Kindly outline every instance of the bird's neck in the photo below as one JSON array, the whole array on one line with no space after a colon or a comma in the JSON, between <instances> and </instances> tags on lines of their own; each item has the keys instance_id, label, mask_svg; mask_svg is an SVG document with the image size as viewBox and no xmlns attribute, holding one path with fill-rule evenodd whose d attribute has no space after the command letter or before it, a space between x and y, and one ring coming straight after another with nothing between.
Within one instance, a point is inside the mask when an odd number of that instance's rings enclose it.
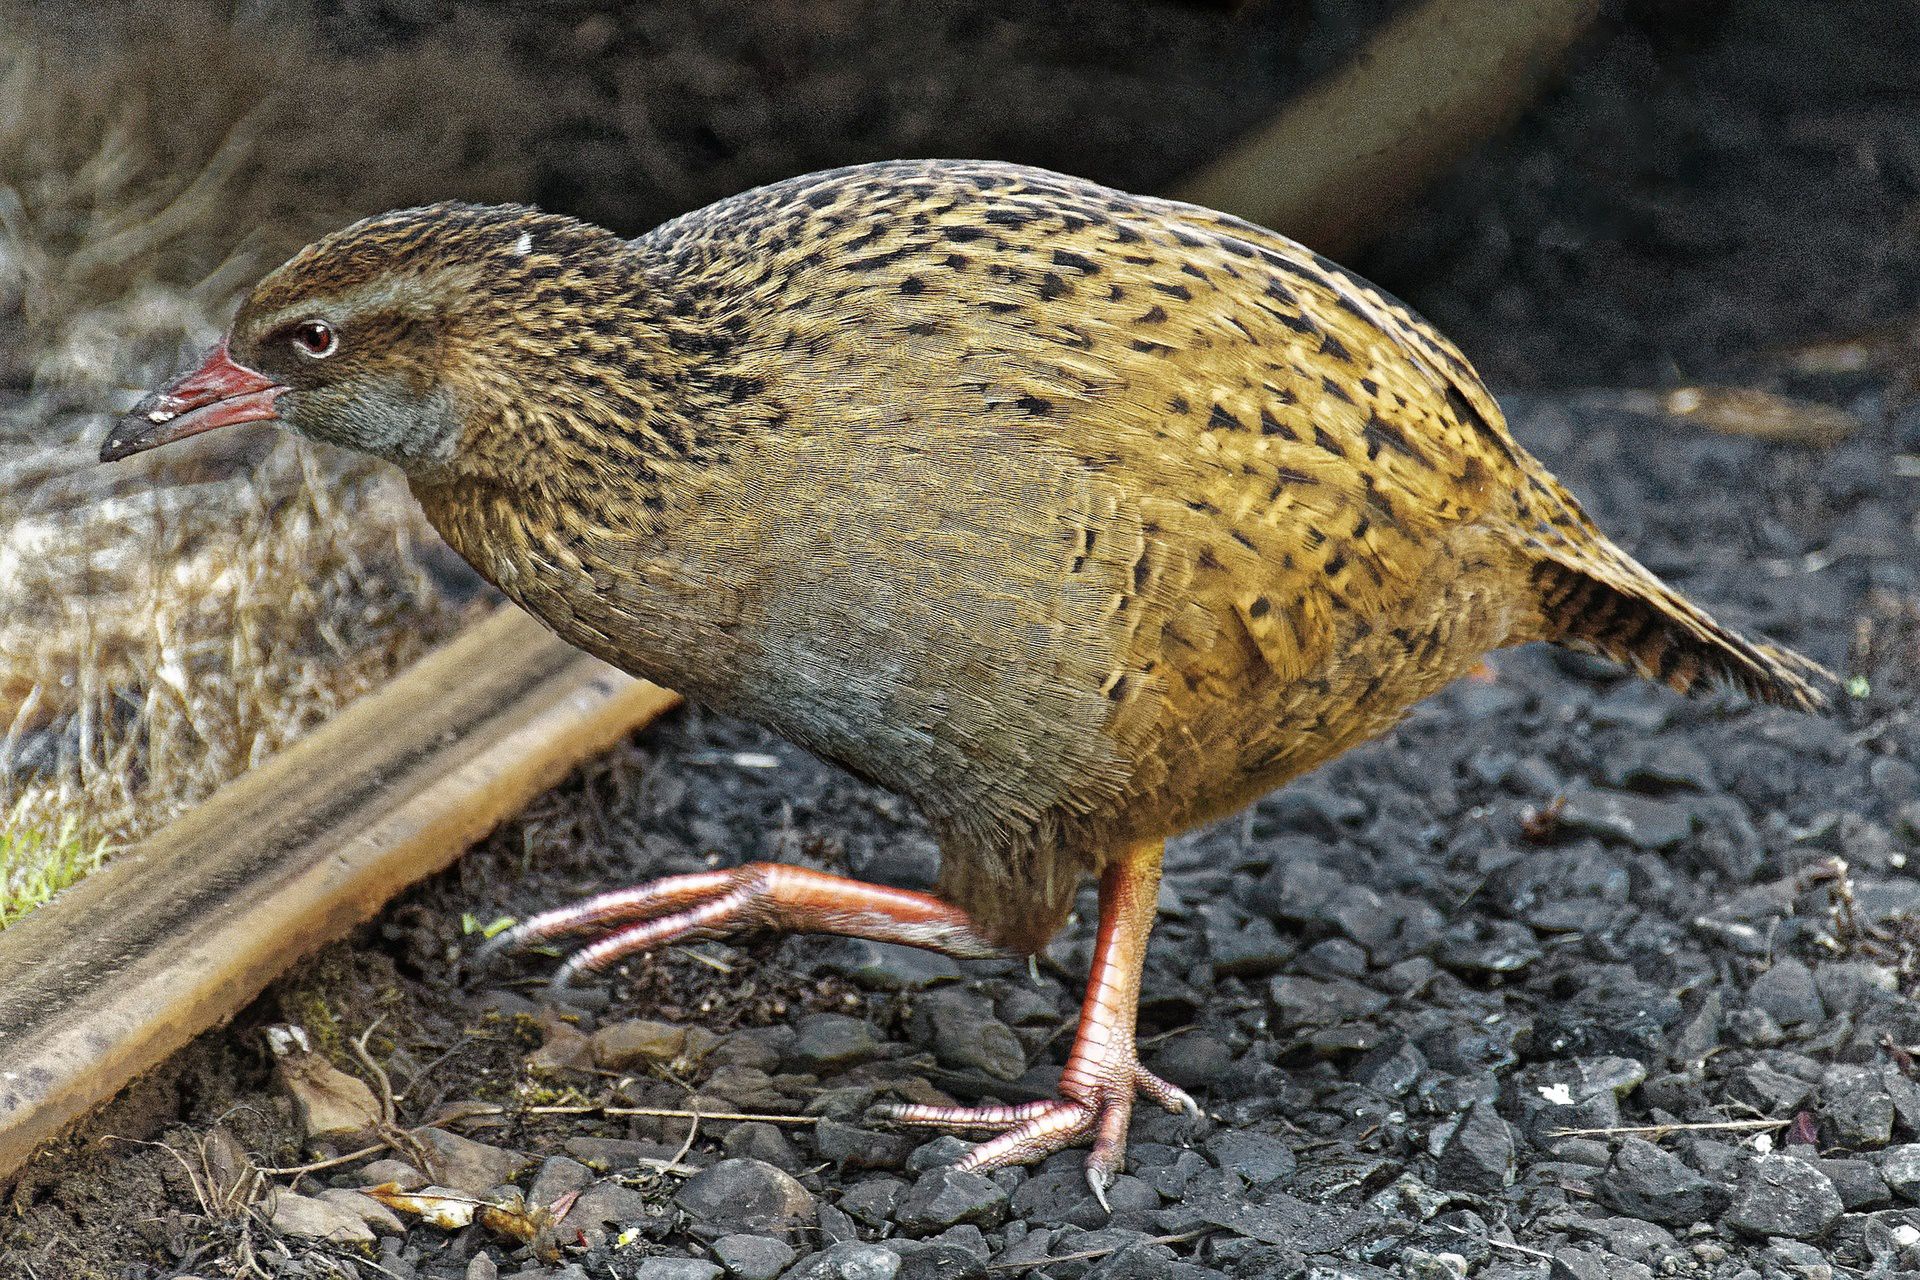
<instances>
[{"instance_id":1,"label":"bird's neck","mask_svg":"<svg viewBox=\"0 0 1920 1280\"><path fill-rule=\"evenodd\" d=\"M409 476L434 523L519 520L558 532L575 521L616 516L627 534L644 537L670 526L708 468L724 461L743 433L778 407L767 404L759 380L748 376L728 318L704 305L705 295L638 270L588 305L550 309L522 308L504 318L508 338L480 348L486 354L457 375L465 427L462 443L438 468Z\"/></svg>"}]
</instances>

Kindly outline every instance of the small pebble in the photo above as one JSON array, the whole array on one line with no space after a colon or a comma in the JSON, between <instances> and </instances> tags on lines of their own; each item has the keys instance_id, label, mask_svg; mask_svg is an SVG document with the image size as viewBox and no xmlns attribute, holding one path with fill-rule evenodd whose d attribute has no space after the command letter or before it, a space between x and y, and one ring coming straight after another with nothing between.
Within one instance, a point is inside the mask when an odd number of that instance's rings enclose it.
<instances>
[{"instance_id":1,"label":"small pebble","mask_svg":"<svg viewBox=\"0 0 1920 1280\"><path fill-rule=\"evenodd\" d=\"M1822 1238L1844 1212L1841 1199L1830 1180L1811 1162L1786 1154L1763 1154L1751 1161L1738 1180L1723 1221L1734 1229L1761 1237L1783 1236L1804 1240Z\"/></svg>"},{"instance_id":2,"label":"small pebble","mask_svg":"<svg viewBox=\"0 0 1920 1280\"><path fill-rule=\"evenodd\" d=\"M720 1235L748 1231L769 1233L783 1230L814 1216L814 1197L789 1174L765 1162L752 1159L726 1159L690 1178L673 1197L675 1205L703 1224L722 1229Z\"/></svg>"}]
</instances>

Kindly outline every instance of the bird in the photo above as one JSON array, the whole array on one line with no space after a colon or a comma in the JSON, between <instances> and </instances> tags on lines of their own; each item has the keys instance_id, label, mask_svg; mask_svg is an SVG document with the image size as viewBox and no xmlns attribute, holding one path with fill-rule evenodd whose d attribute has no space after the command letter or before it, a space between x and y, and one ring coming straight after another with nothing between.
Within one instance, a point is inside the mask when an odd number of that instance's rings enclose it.
<instances>
[{"instance_id":1,"label":"bird","mask_svg":"<svg viewBox=\"0 0 1920 1280\"><path fill-rule=\"evenodd\" d=\"M886 1120L986 1134L957 1165L990 1171L1084 1144L1087 1182L1105 1203L1138 1095L1178 1113L1197 1110L1189 1094L1146 1068L1136 1045L1137 1004L1167 838L1227 815L1391 726L1494 649L1540 640L1601 655L1685 693L1727 685L1761 701L1814 712L1828 702L1831 675L1807 657L1723 627L1613 543L1514 434L1462 352L1395 297L1286 236L1221 212L1008 162L929 160L867 163L791 178L720 200L633 237L524 205L445 203L381 214L325 236L261 279L198 366L141 400L107 435L104 462L235 423L265 422L397 464L432 524L485 578L572 644L716 710L752 721L918 806L939 841L942 869L933 892L907 891L767 861L670 877L539 914L495 940L508 949L582 936L557 984L674 941L761 929L842 934L975 957L1034 954L1062 929L1084 882L1097 882L1098 932L1076 1035L1053 1097L1017 1105L887 1107Z\"/></svg>"}]
</instances>

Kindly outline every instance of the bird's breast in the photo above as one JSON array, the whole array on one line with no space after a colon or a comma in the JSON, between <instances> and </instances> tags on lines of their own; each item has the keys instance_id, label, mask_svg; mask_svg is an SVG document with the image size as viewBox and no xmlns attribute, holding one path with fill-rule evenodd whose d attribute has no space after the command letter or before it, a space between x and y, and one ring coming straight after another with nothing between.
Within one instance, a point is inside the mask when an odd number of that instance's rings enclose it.
<instances>
[{"instance_id":1,"label":"bird's breast","mask_svg":"<svg viewBox=\"0 0 1920 1280\"><path fill-rule=\"evenodd\" d=\"M1089 812L1117 805L1132 765L1107 731L1116 711L1113 681L1134 621L1115 609L1115 588L1133 575L1125 550L1143 535L1116 525L1113 507L1076 487L1085 476L1035 457L1022 466L984 467L965 449L941 454L859 447L845 438L744 449L724 475L694 480L669 503L668 518L649 527L627 516L637 507L614 494L546 509L529 494L479 501L422 494L431 520L478 570L573 644L698 702L754 721L921 804L937 822L995 829L1036 825L1062 809Z\"/></svg>"}]
</instances>

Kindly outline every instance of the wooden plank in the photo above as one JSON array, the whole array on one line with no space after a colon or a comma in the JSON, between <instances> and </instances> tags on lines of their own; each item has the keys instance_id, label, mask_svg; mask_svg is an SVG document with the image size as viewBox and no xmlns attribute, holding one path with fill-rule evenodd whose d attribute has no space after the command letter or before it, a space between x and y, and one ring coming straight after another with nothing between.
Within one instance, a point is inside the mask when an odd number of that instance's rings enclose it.
<instances>
[{"instance_id":1,"label":"wooden plank","mask_svg":"<svg viewBox=\"0 0 1920 1280\"><path fill-rule=\"evenodd\" d=\"M296 959L345 934L406 886L439 870L575 765L678 704L678 695L621 673L561 642L519 609L505 609L470 629L87 879L0 936L0 1180L21 1166L35 1149L206 1029L232 1017Z\"/></svg>"}]
</instances>

